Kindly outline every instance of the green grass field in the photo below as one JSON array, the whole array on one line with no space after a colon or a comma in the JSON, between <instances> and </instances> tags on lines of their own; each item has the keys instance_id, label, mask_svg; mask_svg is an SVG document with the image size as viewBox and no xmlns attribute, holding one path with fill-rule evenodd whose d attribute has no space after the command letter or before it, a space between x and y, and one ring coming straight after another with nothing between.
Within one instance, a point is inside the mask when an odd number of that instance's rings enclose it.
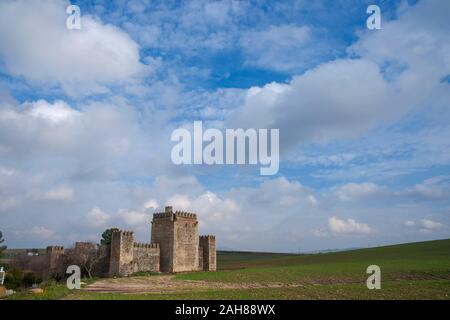
<instances>
[{"instance_id":1,"label":"green grass field","mask_svg":"<svg viewBox=\"0 0 450 320\"><path fill-rule=\"evenodd\" d=\"M178 274L173 278L173 284L189 281L197 281L202 283L202 287L194 290L181 290L168 293L167 292L128 294L89 292L81 290L69 292L64 286L54 286L47 289L44 295L31 297L27 294L18 294L13 298L24 299L30 298L51 299L63 298L68 299L450 299L450 239L441 240L322 254L296 255L265 253L233 252L218 252L218 272L197 272ZM374 264L381 267L381 290L368 290L366 286L366 267ZM149 275L147 279L153 280L160 275ZM144 276L138 279L145 281ZM209 289L208 284L214 285Z\"/></svg>"}]
</instances>

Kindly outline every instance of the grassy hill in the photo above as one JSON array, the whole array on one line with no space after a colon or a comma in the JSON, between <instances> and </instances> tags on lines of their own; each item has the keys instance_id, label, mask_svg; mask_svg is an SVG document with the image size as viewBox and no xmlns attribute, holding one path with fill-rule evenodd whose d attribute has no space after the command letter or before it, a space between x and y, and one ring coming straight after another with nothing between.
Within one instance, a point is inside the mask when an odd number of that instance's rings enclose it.
<instances>
[{"instance_id":1,"label":"grassy hill","mask_svg":"<svg viewBox=\"0 0 450 320\"><path fill-rule=\"evenodd\" d=\"M155 275L100 281L105 288L112 285L111 293L92 292L83 290L69 293L65 288L64 296L68 299L450 299L450 239L397 245L330 253L301 255L269 253L237 252L217 252L218 272L196 272L177 274L173 276ZM377 264L381 269L382 290L368 290L366 286L367 266ZM151 290L130 294L117 294L117 289L131 284L134 289L140 285ZM156 291L159 284L162 288Z\"/></svg>"},{"instance_id":2,"label":"grassy hill","mask_svg":"<svg viewBox=\"0 0 450 320\"><path fill-rule=\"evenodd\" d=\"M364 279L367 266L374 264L381 267L383 275L388 277L399 276L408 274L417 276L430 277L434 274L437 277L448 277L450 273L450 239L396 245L329 253L300 255L265 253L237 252L218 252L218 268L219 272L203 274L197 273L180 276L185 278L206 277L210 279L219 278L223 280L229 275L233 278L240 274L253 274L264 273L266 280L269 273L275 273L274 277L278 280L286 280L286 274L282 277L275 275L279 268L283 270L306 276L323 276L346 275L352 278L360 278L360 273ZM267 272L271 268L273 272Z\"/></svg>"},{"instance_id":3,"label":"grassy hill","mask_svg":"<svg viewBox=\"0 0 450 320\"><path fill-rule=\"evenodd\" d=\"M296 255L287 255L255 253L219 252L218 257L219 271L212 273L193 273L177 275L177 279L210 281L214 282L269 283L273 282L282 283L286 285L277 296L269 295L274 298L390 298L450 298L450 239L413 243L322 254ZM365 283L368 276L366 272L367 267L374 264L380 266L382 275L382 290L367 290ZM262 293L261 298L269 297Z\"/></svg>"}]
</instances>

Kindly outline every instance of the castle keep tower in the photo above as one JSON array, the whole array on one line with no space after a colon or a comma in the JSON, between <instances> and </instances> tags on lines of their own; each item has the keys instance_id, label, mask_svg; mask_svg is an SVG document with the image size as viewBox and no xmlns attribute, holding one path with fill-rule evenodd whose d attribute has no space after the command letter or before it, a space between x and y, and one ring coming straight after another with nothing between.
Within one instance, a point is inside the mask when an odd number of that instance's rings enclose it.
<instances>
[{"instance_id":1,"label":"castle keep tower","mask_svg":"<svg viewBox=\"0 0 450 320\"><path fill-rule=\"evenodd\" d=\"M163 272L172 272L193 271L198 270L199 260L199 240L197 215L190 213L177 211L173 212L171 207L166 207L165 212L153 214L151 237L151 243L159 243L160 247L160 270Z\"/></svg>"}]
</instances>

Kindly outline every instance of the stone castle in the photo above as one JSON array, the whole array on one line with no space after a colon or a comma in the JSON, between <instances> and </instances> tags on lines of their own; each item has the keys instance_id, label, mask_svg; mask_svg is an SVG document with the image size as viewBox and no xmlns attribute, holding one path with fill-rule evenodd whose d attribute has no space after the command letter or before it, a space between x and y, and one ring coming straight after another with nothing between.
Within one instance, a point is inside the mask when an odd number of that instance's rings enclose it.
<instances>
[{"instance_id":1,"label":"stone castle","mask_svg":"<svg viewBox=\"0 0 450 320\"><path fill-rule=\"evenodd\" d=\"M126 276L138 272L173 272L196 271L216 271L216 239L213 235L199 236L198 227L198 222L196 214L178 211L173 212L172 207L168 206L163 213L154 213L151 228L151 243L134 243L134 232L118 230L112 232L108 261L109 267L108 276ZM49 246L46 251L51 267L64 253L64 248L59 246ZM75 246L75 250L88 250L94 244L78 242Z\"/></svg>"}]
</instances>

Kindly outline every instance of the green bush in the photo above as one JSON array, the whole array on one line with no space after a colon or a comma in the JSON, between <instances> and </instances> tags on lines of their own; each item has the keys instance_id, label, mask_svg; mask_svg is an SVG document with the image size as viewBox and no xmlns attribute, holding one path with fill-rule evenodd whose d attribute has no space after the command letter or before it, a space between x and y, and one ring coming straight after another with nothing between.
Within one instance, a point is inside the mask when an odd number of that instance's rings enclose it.
<instances>
[{"instance_id":1,"label":"green bush","mask_svg":"<svg viewBox=\"0 0 450 320\"><path fill-rule=\"evenodd\" d=\"M12 268L7 271L5 278L5 282L4 284L7 289L16 289L20 287L23 281L24 276L22 270L21 270L17 268Z\"/></svg>"}]
</instances>

